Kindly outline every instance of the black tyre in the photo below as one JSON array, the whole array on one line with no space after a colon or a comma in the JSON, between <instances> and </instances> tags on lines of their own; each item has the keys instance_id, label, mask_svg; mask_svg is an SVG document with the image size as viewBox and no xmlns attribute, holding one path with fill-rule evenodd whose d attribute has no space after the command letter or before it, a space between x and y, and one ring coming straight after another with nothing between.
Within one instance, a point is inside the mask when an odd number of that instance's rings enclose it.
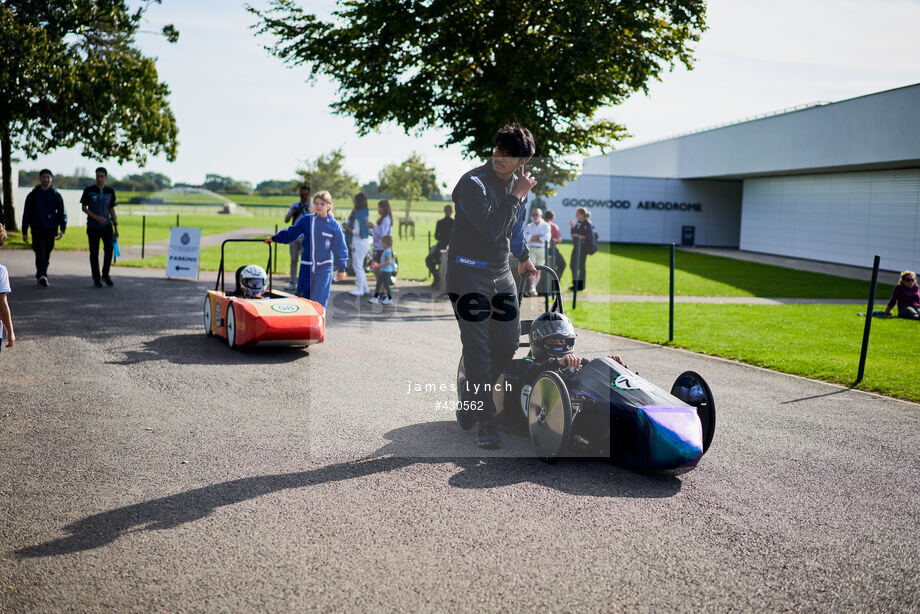
<instances>
[{"instance_id":1,"label":"black tyre","mask_svg":"<svg viewBox=\"0 0 920 614\"><path fill-rule=\"evenodd\" d=\"M549 370L540 374L534 382L528 401L528 422L531 438L538 456L548 462L554 462L567 450L571 434L572 418L571 404L567 387L559 375Z\"/></svg>"},{"instance_id":2,"label":"black tyre","mask_svg":"<svg viewBox=\"0 0 920 614\"><path fill-rule=\"evenodd\" d=\"M210 295L207 295L204 300L203 315L203 321L205 333L209 337L213 335L212 326L213 320L211 300Z\"/></svg>"},{"instance_id":3,"label":"black tyre","mask_svg":"<svg viewBox=\"0 0 920 614\"><path fill-rule=\"evenodd\" d=\"M703 452L707 452L713 439L716 423L716 410L712 393L708 385L700 375L693 371L685 371L675 381L671 390L671 394L689 405L695 407L701 422L703 438Z\"/></svg>"},{"instance_id":4,"label":"black tyre","mask_svg":"<svg viewBox=\"0 0 920 614\"><path fill-rule=\"evenodd\" d=\"M235 335L236 331L236 324L234 307L231 303L227 308L226 322L227 344L232 349L238 347L236 341Z\"/></svg>"},{"instance_id":5,"label":"black tyre","mask_svg":"<svg viewBox=\"0 0 920 614\"><path fill-rule=\"evenodd\" d=\"M463 430L468 430L472 429L476 422L476 416L475 411L467 409L465 410L461 409L464 400L469 401L465 396L466 382L464 361L462 355L458 365L457 381L458 407L455 412L457 421L460 426Z\"/></svg>"}]
</instances>

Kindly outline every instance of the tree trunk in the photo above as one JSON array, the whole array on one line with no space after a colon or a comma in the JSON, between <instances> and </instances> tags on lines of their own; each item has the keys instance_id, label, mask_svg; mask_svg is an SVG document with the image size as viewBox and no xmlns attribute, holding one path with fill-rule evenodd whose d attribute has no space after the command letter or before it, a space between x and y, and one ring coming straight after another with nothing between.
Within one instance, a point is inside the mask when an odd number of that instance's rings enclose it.
<instances>
[{"instance_id":1,"label":"tree trunk","mask_svg":"<svg viewBox=\"0 0 920 614\"><path fill-rule=\"evenodd\" d=\"M4 225L9 233L18 231L13 203L12 184L11 148L9 127L9 123L4 123L0 128L0 146L2 158L2 207L3 213L2 217Z\"/></svg>"}]
</instances>

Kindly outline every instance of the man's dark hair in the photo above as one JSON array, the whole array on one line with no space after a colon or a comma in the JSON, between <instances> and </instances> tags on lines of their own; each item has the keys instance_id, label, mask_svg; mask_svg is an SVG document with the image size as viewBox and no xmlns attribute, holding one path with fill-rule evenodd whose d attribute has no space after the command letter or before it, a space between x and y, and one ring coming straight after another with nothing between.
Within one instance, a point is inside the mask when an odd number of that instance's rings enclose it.
<instances>
[{"instance_id":1,"label":"man's dark hair","mask_svg":"<svg viewBox=\"0 0 920 614\"><path fill-rule=\"evenodd\" d=\"M552 221L554 218L554 213L551 209L547 209L543 215L543 218L548 221Z\"/></svg>"},{"instance_id":2,"label":"man's dark hair","mask_svg":"<svg viewBox=\"0 0 920 614\"><path fill-rule=\"evenodd\" d=\"M310 190L310 188L309 184L305 183L303 183L299 186L298 191L302 190L306 190L309 194Z\"/></svg>"},{"instance_id":3,"label":"man's dark hair","mask_svg":"<svg viewBox=\"0 0 920 614\"><path fill-rule=\"evenodd\" d=\"M95 169L95 173L103 172L107 177L108 174L107 169L104 167L100 166Z\"/></svg>"},{"instance_id":4,"label":"man's dark hair","mask_svg":"<svg viewBox=\"0 0 920 614\"><path fill-rule=\"evenodd\" d=\"M39 171L39 176L41 176L43 174L48 174L52 176L53 178L53 174L52 171L46 168L44 168Z\"/></svg>"},{"instance_id":5,"label":"man's dark hair","mask_svg":"<svg viewBox=\"0 0 920 614\"><path fill-rule=\"evenodd\" d=\"M498 148L514 157L523 158L528 158L534 155L535 151L535 144L532 133L525 128L513 123L509 123L500 129L496 134L493 140L493 145Z\"/></svg>"}]
</instances>

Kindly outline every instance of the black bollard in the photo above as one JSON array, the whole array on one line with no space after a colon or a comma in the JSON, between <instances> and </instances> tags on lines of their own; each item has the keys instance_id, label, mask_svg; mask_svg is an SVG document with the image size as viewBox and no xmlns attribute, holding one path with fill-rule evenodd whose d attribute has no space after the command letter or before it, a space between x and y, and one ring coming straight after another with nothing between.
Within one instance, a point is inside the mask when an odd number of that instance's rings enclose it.
<instances>
[{"instance_id":1,"label":"black bollard","mask_svg":"<svg viewBox=\"0 0 920 614\"><path fill-rule=\"evenodd\" d=\"M146 216L145 214L142 218L142 260L145 256L145 230L146 220Z\"/></svg>"},{"instance_id":2,"label":"black bollard","mask_svg":"<svg viewBox=\"0 0 920 614\"><path fill-rule=\"evenodd\" d=\"M672 242L670 248L670 280L669 303L669 342L672 342L674 337L674 305L675 283L675 243Z\"/></svg>"},{"instance_id":3,"label":"black bollard","mask_svg":"<svg viewBox=\"0 0 920 614\"><path fill-rule=\"evenodd\" d=\"M857 378L854 383L858 383L863 380L871 325L872 313L874 309L874 304L880 260L879 256L875 254L868 302L859 364Z\"/></svg>"}]
</instances>

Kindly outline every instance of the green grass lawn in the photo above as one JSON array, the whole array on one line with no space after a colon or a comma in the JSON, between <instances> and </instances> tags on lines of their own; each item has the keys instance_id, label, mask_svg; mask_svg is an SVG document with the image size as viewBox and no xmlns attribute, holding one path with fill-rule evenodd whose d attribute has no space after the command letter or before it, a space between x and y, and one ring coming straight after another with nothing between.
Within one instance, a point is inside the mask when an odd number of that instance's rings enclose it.
<instances>
[{"instance_id":1,"label":"green grass lawn","mask_svg":"<svg viewBox=\"0 0 920 614\"><path fill-rule=\"evenodd\" d=\"M868 298L869 283L827 275L792 270L780 267L679 250L675 254L675 294L679 296L748 296L782 298ZM588 257L586 266L587 286L586 292L590 294L665 296L669 294L669 248L665 246L630 244L602 244L597 253ZM893 290L892 285L878 284L877 296L888 298ZM567 262L571 262L572 244L565 244L559 248ZM571 285L571 273L568 267L563 277L564 287Z\"/></svg>"},{"instance_id":2,"label":"green grass lawn","mask_svg":"<svg viewBox=\"0 0 920 614\"><path fill-rule=\"evenodd\" d=\"M733 359L779 371L846 385L852 384L856 377L865 319L857 315L860 307L841 305L770 305L676 304L675 309L675 339L671 345L699 352ZM920 402L920 364L914 358L920 345L920 323L895 318L883 319L875 318L872 325L865 377L857 388ZM606 333L662 344L668 343L668 305L664 303L579 303L577 309L566 312L577 326Z\"/></svg>"},{"instance_id":3,"label":"green grass lawn","mask_svg":"<svg viewBox=\"0 0 920 614\"><path fill-rule=\"evenodd\" d=\"M799 298L862 298L868 295L868 282L854 280L679 250L676 255L675 294L679 296L715 296ZM631 244L601 244L597 253L587 258L587 293L618 295L667 295L669 279L669 251L668 247ZM400 264L400 278L422 280L429 276L423 262L428 250L428 232L434 233L435 224L442 214L432 211L416 211L411 215L415 223L415 238L399 238L397 223L394 245ZM255 217L232 215L181 215L180 220L183 226L201 227L205 236L246 226L262 226L269 232L277 224L283 228L283 210L273 217ZM168 238L169 227L176 222L173 215L147 217L147 241ZM140 216L124 216L120 217L121 245L140 244ZM85 234L80 228L64 237L62 249L85 249ZM219 259L219 248L203 248L202 253L202 269L216 270ZM162 267L163 258L149 258L142 262L132 261L124 264L128 266ZM876 295L881 299L887 299L893 289L889 284L880 284ZM564 244L559 248L567 261L571 262L572 244ZM278 269L287 270L287 255L279 251ZM571 285L571 270L568 266L562 280L563 288ZM258 250L251 247L244 248L243 257L258 256ZM334 210L337 217L344 218L348 211Z\"/></svg>"}]
</instances>

